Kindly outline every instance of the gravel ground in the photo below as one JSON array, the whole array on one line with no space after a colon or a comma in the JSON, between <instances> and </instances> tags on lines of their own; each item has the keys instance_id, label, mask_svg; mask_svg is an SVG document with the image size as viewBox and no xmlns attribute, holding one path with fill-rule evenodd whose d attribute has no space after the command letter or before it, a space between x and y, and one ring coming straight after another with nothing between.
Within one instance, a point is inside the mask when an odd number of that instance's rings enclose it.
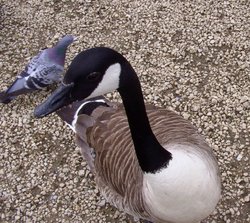
<instances>
[{"instance_id":1,"label":"gravel ground","mask_svg":"<svg viewBox=\"0 0 250 223\"><path fill-rule=\"evenodd\" d=\"M250 163L249 159L250 129L250 6L249 0L229 1L166 1L162 3L150 0L129 1L125 0L98 1L88 0L57 1L41 0L14 1L0 0L0 34L1 38L0 47L0 88L5 89L15 78L16 74L20 72L29 59L37 53L39 49L51 46L60 37L67 33L77 35L80 39L70 46L67 56L67 65L74 56L83 49L94 46L107 46L112 47L123 53L130 61L140 76L146 101L177 111L196 125L214 149L221 169L223 188L222 198L216 210L204 223L243 223L250 222L250 200L249 185ZM55 114L37 121L33 116L33 109L49 95L51 90L20 97L8 105L1 105L0 137L1 141L0 154L0 222L134 222L134 220L110 206L101 198L91 175L74 142L74 136ZM119 99L118 94L110 94L110 98Z\"/></svg>"}]
</instances>

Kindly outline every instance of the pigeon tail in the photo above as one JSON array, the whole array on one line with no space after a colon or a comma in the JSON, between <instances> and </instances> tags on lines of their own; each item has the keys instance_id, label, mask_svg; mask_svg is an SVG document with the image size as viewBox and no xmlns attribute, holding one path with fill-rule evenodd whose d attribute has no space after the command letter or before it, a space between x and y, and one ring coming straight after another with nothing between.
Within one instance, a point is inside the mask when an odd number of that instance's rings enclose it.
<instances>
[{"instance_id":1,"label":"pigeon tail","mask_svg":"<svg viewBox=\"0 0 250 223\"><path fill-rule=\"evenodd\" d=\"M32 92L41 88L41 87L39 88L30 84L29 82L30 82L31 77L29 78L17 78L13 83L5 92L8 96L17 96L21 94L25 94L31 92Z\"/></svg>"},{"instance_id":2,"label":"pigeon tail","mask_svg":"<svg viewBox=\"0 0 250 223\"><path fill-rule=\"evenodd\" d=\"M10 103L13 99L15 99L17 95L21 94L22 93L18 93L24 86L23 87L23 82L19 80L21 80L24 78L17 78L8 88L7 90L0 92L0 103L6 104Z\"/></svg>"},{"instance_id":3,"label":"pigeon tail","mask_svg":"<svg viewBox=\"0 0 250 223\"><path fill-rule=\"evenodd\" d=\"M15 91L8 92L9 89L5 91L0 92L0 103L7 104L9 103L19 95L30 93L36 90L33 89L23 88L21 89L19 89Z\"/></svg>"},{"instance_id":4,"label":"pigeon tail","mask_svg":"<svg viewBox=\"0 0 250 223\"><path fill-rule=\"evenodd\" d=\"M5 91L1 92L0 93L0 103L7 104L11 102L15 97L15 96L10 97L8 94L7 95Z\"/></svg>"}]
</instances>

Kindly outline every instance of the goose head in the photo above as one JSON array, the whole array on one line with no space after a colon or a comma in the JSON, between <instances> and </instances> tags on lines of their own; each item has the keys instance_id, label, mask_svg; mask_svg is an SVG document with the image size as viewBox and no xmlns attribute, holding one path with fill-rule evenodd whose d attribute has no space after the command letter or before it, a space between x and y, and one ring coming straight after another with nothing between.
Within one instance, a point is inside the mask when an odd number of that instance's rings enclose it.
<instances>
[{"instance_id":1,"label":"goose head","mask_svg":"<svg viewBox=\"0 0 250 223\"><path fill-rule=\"evenodd\" d=\"M77 55L69 66L62 83L48 99L36 108L34 112L35 116L39 118L43 117L63 107L73 103L73 102L91 98L116 90L120 93L127 116L131 134L141 169L145 172L155 172L166 166L171 158L171 154L163 148L157 140L151 129L147 115L140 84L138 77L129 62L119 53L109 48L99 47L86 50Z\"/></svg>"},{"instance_id":2,"label":"goose head","mask_svg":"<svg viewBox=\"0 0 250 223\"><path fill-rule=\"evenodd\" d=\"M136 79L137 75L123 75L129 65L129 70L133 70L132 68L124 57L116 51L109 48L101 47L89 49L80 53L74 58L67 71L61 84L55 92L43 103L36 108L34 113L36 117L43 117L61 108L70 104L75 101L91 98L119 89L121 89L130 83L129 79L133 78Z\"/></svg>"}]
</instances>

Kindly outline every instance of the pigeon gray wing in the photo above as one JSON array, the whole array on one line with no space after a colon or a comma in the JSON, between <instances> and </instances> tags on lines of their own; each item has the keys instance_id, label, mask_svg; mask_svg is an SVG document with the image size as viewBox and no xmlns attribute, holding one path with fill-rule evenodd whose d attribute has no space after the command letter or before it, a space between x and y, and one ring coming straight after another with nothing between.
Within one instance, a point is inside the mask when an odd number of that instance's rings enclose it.
<instances>
[{"instance_id":1,"label":"pigeon gray wing","mask_svg":"<svg viewBox=\"0 0 250 223\"><path fill-rule=\"evenodd\" d=\"M15 96L28 93L37 90L47 87L49 85L60 81L62 77L61 75L64 69L62 66L54 64L49 63L46 59L46 48L38 54L32 58L23 71L18 75L16 79L6 91L0 93L0 103L8 103L15 98Z\"/></svg>"},{"instance_id":2,"label":"pigeon gray wing","mask_svg":"<svg viewBox=\"0 0 250 223\"><path fill-rule=\"evenodd\" d=\"M63 70L64 70L63 67L53 64L50 65L46 64L47 65L41 64L37 69L32 72L27 78L26 76L26 86L24 87L28 88L38 90L36 89L41 89L56 82L57 82L61 81Z\"/></svg>"},{"instance_id":3,"label":"pigeon gray wing","mask_svg":"<svg viewBox=\"0 0 250 223\"><path fill-rule=\"evenodd\" d=\"M24 71L25 72L29 75L26 76L32 75L32 73L36 71L36 70L40 65L45 63L46 52L46 48L45 50L40 51L37 55L32 58L25 68Z\"/></svg>"},{"instance_id":4,"label":"pigeon gray wing","mask_svg":"<svg viewBox=\"0 0 250 223\"><path fill-rule=\"evenodd\" d=\"M42 50L35 56L34 56L26 66L22 72L18 75L16 79L8 88L5 92L5 94L18 95L25 93L28 93L25 91L27 91L26 81L29 76L32 72L34 70L39 66L40 62L41 61L45 51L43 50ZM30 91L30 90L31 89L27 90Z\"/></svg>"},{"instance_id":5,"label":"pigeon gray wing","mask_svg":"<svg viewBox=\"0 0 250 223\"><path fill-rule=\"evenodd\" d=\"M44 50L42 50L42 51L32 58L29 63L28 63L23 71L18 75L16 79L9 87L5 92L7 94L14 94L15 91L15 95L18 95L24 93L26 92L21 92L19 91L23 89L26 90L23 88L26 88L26 78L30 76L32 72L33 71L39 66L40 62L42 59L43 53L44 55Z\"/></svg>"},{"instance_id":6,"label":"pigeon gray wing","mask_svg":"<svg viewBox=\"0 0 250 223\"><path fill-rule=\"evenodd\" d=\"M61 81L62 77L63 70L64 70L62 66L57 65L53 64L49 66L49 65L40 64L40 65L35 68L37 69L33 69L31 74L27 73L27 69L26 69L20 73L20 74L16 79L14 83L5 91L4 92L0 92L0 103L4 103L7 104L17 96L19 95L28 93L37 90L42 89L54 83Z\"/></svg>"}]
</instances>

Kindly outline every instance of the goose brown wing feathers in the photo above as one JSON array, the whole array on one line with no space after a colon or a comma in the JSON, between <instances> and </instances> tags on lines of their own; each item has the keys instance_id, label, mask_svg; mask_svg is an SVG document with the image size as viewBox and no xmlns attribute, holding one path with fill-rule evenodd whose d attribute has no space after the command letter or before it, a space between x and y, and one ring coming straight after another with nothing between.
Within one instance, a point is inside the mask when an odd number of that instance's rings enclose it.
<instances>
[{"instance_id":1,"label":"goose brown wing feathers","mask_svg":"<svg viewBox=\"0 0 250 223\"><path fill-rule=\"evenodd\" d=\"M83 157L84 156L88 163L92 172L94 172L97 185L103 195L111 204L124 211L132 215L138 215L139 212L144 218L148 215L142 215L143 213L144 207L141 190L143 181L142 172L140 168L134 151L127 119L122 106L117 109L114 105L111 107L99 107L93 112L92 117L85 115L79 115L76 125L76 138L78 146L80 146ZM92 152L92 148L94 148L94 158Z\"/></svg>"},{"instance_id":2,"label":"goose brown wing feathers","mask_svg":"<svg viewBox=\"0 0 250 223\"><path fill-rule=\"evenodd\" d=\"M95 154L94 163L91 164L94 165L96 182L102 194L108 201L119 209L136 216L147 219L150 215L147 210L143 201L142 186L143 188L143 174L138 162L135 152L126 115L123 106L121 105L117 108L105 108L105 111L100 110L101 115L96 115L95 120L85 131L87 135L83 137L84 131L79 127L85 125L85 130L87 125L82 123L87 118L80 115L78 120L83 120L77 123L77 137L78 145L90 148L94 148ZM207 153L211 154L210 148L203 139L197 132L196 128L192 126L190 122L173 112L165 109L160 109L151 105L146 106L150 124L154 133L159 141L163 145L172 144L176 143L181 144L191 144L202 149Z\"/></svg>"}]
</instances>

